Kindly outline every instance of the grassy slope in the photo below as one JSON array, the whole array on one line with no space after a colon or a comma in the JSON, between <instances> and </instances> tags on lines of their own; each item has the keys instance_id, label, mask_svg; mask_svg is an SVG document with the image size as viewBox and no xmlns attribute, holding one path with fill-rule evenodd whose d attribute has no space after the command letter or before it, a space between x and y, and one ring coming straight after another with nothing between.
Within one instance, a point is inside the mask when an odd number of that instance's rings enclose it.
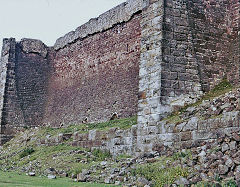
<instances>
[{"instance_id":1,"label":"grassy slope","mask_svg":"<svg viewBox=\"0 0 240 187\"><path fill-rule=\"evenodd\" d=\"M86 152L87 150L67 145L68 142L57 146L36 146L37 140L50 134L52 138L60 133L70 133L77 132L84 133L94 129L105 131L112 127L118 127L122 129L126 129L136 124L136 117L123 119L106 122L104 123L94 124L72 125L66 128L53 129L53 128L46 127L36 130L37 132L31 139L27 144L22 144L20 135L7 144L10 149L4 154L0 155L0 170L3 165L10 170L21 172L23 167L32 162L32 164L39 162L41 163L41 168L38 168L34 171L38 174L42 173L47 168L52 167L66 171L68 174L75 173L80 173L82 169L91 167L92 164L97 164L101 161L107 159L103 152L102 154L89 157L85 154L80 153L74 154L69 153L73 150L78 151L82 150ZM22 176L11 173L0 173L0 187L23 186L62 186L66 187L71 186L105 186L107 185L93 184L83 184L71 182L72 180L68 178L53 180L49 180L45 178ZM161 161L152 164L148 164L137 167L133 174L143 176L154 181L159 186L164 186L164 184L168 184L180 176L185 176L187 171L180 168L171 167L167 169L159 170L161 165L165 165L165 161ZM197 102L191 105L184 107L164 120L171 121L180 120L180 114L185 112L188 107L197 106L202 103L203 100L210 100L213 98L228 92L234 89L225 79L219 84L213 90L206 94ZM20 159L19 154L28 147L33 147L35 151L32 154ZM30 129L25 132L30 133L34 130ZM79 160L85 161L82 164ZM6 145L4 149L8 149ZM14 169L18 168L18 170Z\"/></svg>"},{"instance_id":2,"label":"grassy slope","mask_svg":"<svg viewBox=\"0 0 240 187\"><path fill-rule=\"evenodd\" d=\"M37 175L41 175L48 168L54 168L59 171L64 171L70 175L80 173L82 169L87 169L93 165L98 165L102 161L111 157L108 152L98 150L92 151L78 147L70 146L68 141L56 146L43 146L39 145L39 140L48 136L54 137L61 133L74 133L72 132L86 133L90 130L94 129L98 130L105 131L113 127L117 127L121 129L126 129L137 123L136 117L130 117L132 118L119 119L97 124L88 124L72 125L68 127L55 129L48 127L44 127L37 129L26 129L25 132L19 133L16 137L6 144L0 152L0 170L8 171L12 171L25 174L27 172L24 168L31 167L30 171L34 171ZM0 173L0 187L5 186L15 186L19 184L18 186L28 186L26 182L34 186L48 186L48 179L34 177L30 178L24 175L22 176L16 175L12 173ZM60 179L52 182L50 186L67 186L73 186L74 183L68 182L72 179ZM29 148L35 151L22 157L23 152ZM96 186L105 186L97 184ZM26 136L28 140L26 142ZM86 184L83 186L89 186Z\"/></svg>"},{"instance_id":3,"label":"grassy slope","mask_svg":"<svg viewBox=\"0 0 240 187\"><path fill-rule=\"evenodd\" d=\"M43 128L43 132L44 131L42 135L48 134L53 135L59 134L62 133L75 133L73 132L85 133L91 130L98 130L105 131L111 129L109 128L117 127L121 129L128 129L132 126L137 124L137 116L132 116L134 117L118 119L100 123L83 124L77 125L71 125L66 128L53 128L47 127Z\"/></svg>"},{"instance_id":4,"label":"grassy slope","mask_svg":"<svg viewBox=\"0 0 240 187\"><path fill-rule=\"evenodd\" d=\"M191 172L191 168L186 167L182 167L181 163L185 163L186 164L188 160L192 160L192 155L190 151L186 151L184 152L178 152L173 155L173 156L169 157L163 156L159 158L156 159L155 162L151 163L147 163L139 165L134 170L133 168L132 173L135 177L135 175L139 176L143 176L147 179L154 182L154 186L157 187L162 187L169 186L174 182L181 177L187 177Z\"/></svg>"},{"instance_id":5,"label":"grassy slope","mask_svg":"<svg viewBox=\"0 0 240 187\"><path fill-rule=\"evenodd\" d=\"M52 180L48 179L44 177L32 177L24 175L20 175L15 173L9 172L0 172L0 186L3 187L15 187L19 186L26 187L110 187L110 185L99 184L85 183L77 183L72 180L68 178L60 178Z\"/></svg>"}]
</instances>

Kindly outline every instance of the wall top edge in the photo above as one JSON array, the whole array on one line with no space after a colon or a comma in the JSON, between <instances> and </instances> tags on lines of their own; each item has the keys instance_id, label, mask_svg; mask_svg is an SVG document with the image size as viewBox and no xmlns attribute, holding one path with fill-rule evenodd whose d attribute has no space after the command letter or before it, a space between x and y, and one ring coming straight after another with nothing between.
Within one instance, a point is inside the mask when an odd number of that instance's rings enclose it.
<instances>
[{"instance_id":1,"label":"wall top edge","mask_svg":"<svg viewBox=\"0 0 240 187\"><path fill-rule=\"evenodd\" d=\"M1 56L3 56L7 54L9 52L11 43L17 45L15 44L20 44L23 51L23 52L28 53L35 53L39 54L45 58L46 58L48 51L48 49L49 47L45 45L42 41L37 39L26 38L20 39L22 40L18 42L15 38L4 38L3 41L2 52Z\"/></svg>"},{"instance_id":2,"label":"wall top edge","mask_svg":"<svg viewBox=\"0 0 240 187\"><path fill-rule=\"evenodd\" d=\"M15 38L3 38L3 41L1 53L1 58L2 58L9 53L11 46L10 48L11 44L12 43L16 43L16 42Z\"/></svg>"},{"instance_id":3,"label":"wall top edge","mask_svg":"<svg viewBox=\"0 0 240 187\"><path fill-rule=\"evenodd\" d=\"M80 26L74 31L72 31L68 33L64 36L57 39L53 49L58 50L62 48L63 48L68 44L73 42L78 39L83 38L84 38L89 35L99 32L101 32L110 28L114 25L120 23L129 21L134 14L139 11L141 11L146 3L143 2L146 0L127 0L127 1L119 5L100 15L99 17L90 19L88 22Z\"/></svg>"}]
</instances>

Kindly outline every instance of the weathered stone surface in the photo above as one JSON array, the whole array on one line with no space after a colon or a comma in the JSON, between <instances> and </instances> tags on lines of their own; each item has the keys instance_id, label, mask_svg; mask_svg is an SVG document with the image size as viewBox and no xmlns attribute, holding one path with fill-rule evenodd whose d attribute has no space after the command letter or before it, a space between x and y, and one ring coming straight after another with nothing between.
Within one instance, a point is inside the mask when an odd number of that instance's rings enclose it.
<instances>
[{"instance_id":1,"label":"weathered stone surface","mask_svg":"<svg viewBox=\"0 0 240 187\"><path fill-rule=\"evenodd\" d=\"M230 149L231 150L235 150L236 148L236 141L231 141L229 145Z\"/></svg>"},{"instance_id":2,"label":"weathered stone surface","mask_svg":"<svg viewBox=\"0 0 240 187\"><path fill-rule=\"evenodd\" d=\"M39 40L29 39L22 39L20 43L22 47L23 52L28 53L37 53L44 57L45 58L46 58L48 51L48 49L46 45Z\"/></svg>"},{"instance_id":3,"label":"weathered stone surface","mask_svg":"<svg viewBox=\"0 0 240 187\"><path fill-rule=\"evenodd\" d=\"M30 176L35 176L36 175L35 172L30 172L26 174Z\"/></svg>"},{"instance_id":4,"label":"weathered stone surface","mask_svg":"<svg viewBox=\"0 0 240 187\"><path fill-rule=\"evenodd\" d=\"M145 187L144 186L149 184L149 181L146 179L142 177L139 177L137 180L137 186L141 187Z\"/></svg>"},{"instance_id":5,"label":"weathered stone surface","mask_svg":"<svg viewBox=\"0 0 240 187\"><path fill-rule=\"evenodd\" d=\"M219 165L218 168L219 173L224 175L225 174L227 173L229 168L227 166L223 165Z\"/></svg>"},{"instance_id":6,"label":"weathered stone surface","mask_svg":"<svg viewBox=\"0 0 240 187\"><path fill-rule=\"evenodd\" d=\"M140 24L141 18L141 13L137 12L131 19L126 22L117 24L113 27L85 38L79 38L70 45L55 51L55 56L51 59L52 71L49 78L48 91L48 103L45 109L46 111L43 123L52 124L56 126L104 121L110 120L115 113L121 118L132 116L137 114L139 69L141 30Z\"/></svg>"},{"instance_id":7,"label":"weathered stone surface","mask_svg":"<svg viewBox=\"0 0 240 187\"><path fill-rule=\"evenodd\" d=\"M228 150L229 150L229 145L225 143L222 145L222 152L224 152Z\"/></svg>"},{"instance_id":8,"label":"weathered stone surface","mask_svg":"<svg viewBox=\"0 0 240 187\"><path fill-rule=\"evenodd\" d=\"M63 37L59 38L56 42L54 46L55 49L58 50L75 41L75 40L84 38L88 36L104 30L110 29L112 27L116 24L129 21L134 14L139 11L144 7L143 1L141 0L127 0L127 2L123 3L116 7L108 11L101 15L97 18L91 19L85 24L79 27L74 31L72 31L67 34Z\"/></svg>"},{"instance_id":9,"label":"weathered stone surface","mask_svg":"<svg viewBox=\"0 0 240 187\"><path fill-rule=\"evenodd\" d=\"M175 182L178 186L183 185L189 185L189 182L186 178L180 177L181 178L175 181Z\"/></svg>"},{"instance_id":10,"label":"weathered stone surface","mask_svg":"<svg viewBox=\"0 0 240 187\"><path fill-rule=\"evenodd\" d=\"M105 177L104 183L107 184L113 184L113 179L111 177L107 177L106 179Z\"/></svg>"},{"instance_id":11,"label":"weathered stone surface","mask_svg":"<svg viewBox=\"0 0 240 187\"><path fill-rule=\"evenodd\" d=\"M142 26L141 35L142 39L141 44L141 49L142 55L140 56L139 73L139 93L144 93L145 97L141 97L139 101L138 108L138 123L142 124L151 123L155 123L161 119L160 115L165 111L161 105L160 97L161 93L161 73L162 53L161 48L162 46L161 41L163 36L162 31L161 25L163 24L163 5L161 1L153 1L152 4L142 11L143 17L141 21L141 28ZM149 109L147 113L145 109Z\"/></svg>"},{"instance_id":12,"label":"weathered stone surface","mask_svg":"<svg viewBox=\"0 0 240 187\"><path fill-rule=\"evenodd\" d=\"M77 181L80 182L86 182L86 180L87 178L85 174L81 173L77 175Z\"/></svg>"},{"instance_id":13,"label":"weathered stone surface","mask_svg":"<svg viewBox=\"0 0 240 187\"><path fill-rule=\"evenodd\" d=\"M48 179L56 179L56 176L54 175L50 175L52 174L48 175Z\"/></svg>"}]
</instances>

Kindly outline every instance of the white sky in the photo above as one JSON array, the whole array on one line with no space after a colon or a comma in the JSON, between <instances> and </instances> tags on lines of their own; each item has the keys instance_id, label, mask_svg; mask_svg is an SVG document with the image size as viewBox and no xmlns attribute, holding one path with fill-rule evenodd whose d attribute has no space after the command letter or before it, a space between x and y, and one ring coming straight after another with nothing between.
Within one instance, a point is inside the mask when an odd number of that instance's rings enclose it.
<instances>
[{"instance_id":1,"label":"white sky","mask_svg":"<svg viewBox=\"0 0 240 187\"><path fill-rule=\"evenodd\" d=\"M3 38L7 38L12 37L18 40L22 38L31 38L38 39L42 40L45 44L49 46L53 46L57 38L58 38L75 29L86 22L91 18L97 17L101 14L110 9L126 1L124 0L0 0L0 50L2 47L2 42Z\"/></svg>"}]
</instances>

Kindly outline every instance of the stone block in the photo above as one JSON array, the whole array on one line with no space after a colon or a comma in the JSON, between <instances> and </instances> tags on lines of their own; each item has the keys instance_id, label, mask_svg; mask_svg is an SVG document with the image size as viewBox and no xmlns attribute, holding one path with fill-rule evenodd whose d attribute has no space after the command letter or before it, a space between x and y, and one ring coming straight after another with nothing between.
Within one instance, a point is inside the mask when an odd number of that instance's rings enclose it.
<instances>
[{"instance_id":1,"label":"stone block","mask_svg":"<svg viewBox=\"0 0 240 187\"><path fill-rule=\"evenodd\" d=\"M188 141L193 139L193 137L192 132L188 131L189 132L184 132L180 133L180 140L183 141Z\"/></svg>"}]
</instances>

